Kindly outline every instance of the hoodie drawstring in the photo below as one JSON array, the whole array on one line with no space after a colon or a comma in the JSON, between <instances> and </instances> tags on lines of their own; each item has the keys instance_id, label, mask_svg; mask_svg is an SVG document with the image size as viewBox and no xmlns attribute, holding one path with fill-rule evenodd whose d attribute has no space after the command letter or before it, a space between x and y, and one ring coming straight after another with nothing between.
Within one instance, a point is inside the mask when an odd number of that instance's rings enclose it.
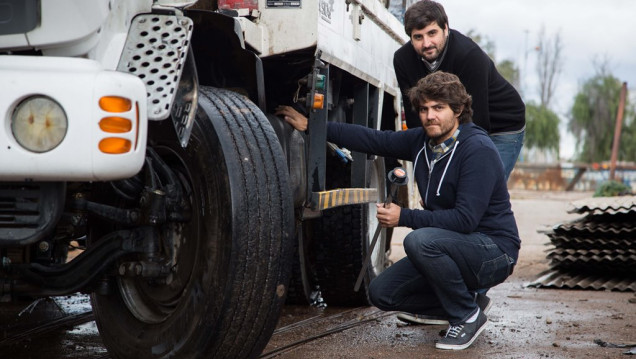
<instances>
[{"instance_id":1,"label":"hoodie drawstring","mask_svg":"<svg viewBox=\"0 0 636 359\"><path fill-rule=\"evenodd\" d=\"M440 190L446 173L451 161L452 161L453 156L456 149L459 144L459 140L457 140L454 145L452 151L451 149L451 154L447 163L442 174L436 193L436 196L440 196Z\"/></svg>"},{"instance_id":2,"label":"hoodie drawstring","mask_svg":"<svg viewBox=\"0 0 636 359\"><path fill-rule=\"evenodd\" d=\"M423 150L425 150L426 146L426 143L420 150L417 154L414 162L412 163L414 164L413 171L414 175L416 172L417 163L419 158L419 157ZM427 160L427 164L428 166L428 162Z\"/></svg>"}]
</instances>

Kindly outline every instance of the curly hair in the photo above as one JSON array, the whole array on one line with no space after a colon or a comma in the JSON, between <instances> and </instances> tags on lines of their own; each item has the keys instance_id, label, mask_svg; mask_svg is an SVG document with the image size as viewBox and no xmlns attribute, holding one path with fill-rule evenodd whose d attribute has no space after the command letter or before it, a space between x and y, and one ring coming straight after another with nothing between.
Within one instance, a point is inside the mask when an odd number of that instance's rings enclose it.
<instances>
[{"instance_id":1,"label":"curly hair","mask_svg":"<svg viewBox=\"0 0 636 359\"><path fill-rule=\"evenodd\" d=\"M472 98L467 92L464 86L456 75L446 72L438 71L430 74L419 80L416 85L408 91L407 95L412 105L415 112L419 112L419 107L424 103L428 101L438 101L448 104L451 109L455 114L459 114L459 124L472 122Z\"/></svg>"}]
</instances>

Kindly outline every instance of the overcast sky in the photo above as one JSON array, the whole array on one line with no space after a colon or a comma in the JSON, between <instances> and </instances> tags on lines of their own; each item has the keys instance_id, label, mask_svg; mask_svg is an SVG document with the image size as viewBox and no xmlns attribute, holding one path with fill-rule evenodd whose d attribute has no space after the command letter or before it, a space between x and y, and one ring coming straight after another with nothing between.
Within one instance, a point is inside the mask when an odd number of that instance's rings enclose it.
<instances>
[{"instance_id":1,"label":"overcast sky","mask_svg":"<svg viewBox=\"0 0 636 359\"><path fill-rule=\"evenodd\" d=\"M537 99L536 53L534 49L540 31L543 25L547 37L560 33L563 46L562 54L563 66L553 102L555 111L560 116L562 124L562 133L561 156L567 158L571 156L574 144L573 139L565 133L565 125L574 97L583 81L595 75L593 58L606 59L612 74L621 81L627 82L630 98L634 98L636 91L636 0L437 0L444 6L449 19L450 27L465 33L472 29L477 33L486 37L494 43L497 62L508 58L516 63L522 72L522 80L524 84L524 97L525 101Z\"/></svg>"}]
</instances>

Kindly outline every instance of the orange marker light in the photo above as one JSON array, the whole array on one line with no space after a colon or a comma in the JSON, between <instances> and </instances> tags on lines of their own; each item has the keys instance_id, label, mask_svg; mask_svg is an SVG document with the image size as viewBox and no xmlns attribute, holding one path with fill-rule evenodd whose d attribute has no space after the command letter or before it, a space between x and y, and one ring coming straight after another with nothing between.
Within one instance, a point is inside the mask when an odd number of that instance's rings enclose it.
<instances>
[{"instance_id":1,"label":"orange marker light","mask_svg":"<svg viewBox=\"0 0 636 359\"><path fill-rule=\"evenodd\" d=\"M112 138L106 138L100 141L99 146L100 151L104 153L111 154L120 154L129 152L131 148L131 142L127 139L111 137Z\"/></svg>"},{"instance_id":2,"label":"orange marker light","mask_svg":"<svg viewBox=\"0 0 636 359\"><path fill-rule=\"evenodd\" d=\"M324 106L324 96L325 95L316 93L315 95L314 93L314 98L312 108L315 109L322 109Z\"/></svg>"},{"instance_id":3,"label":"orange marker light","mask_svg":"<svg viewBox=\"0 0 636 359\"><path fill-rule=\"evenodd\" d=\"M126 118L118 117L104 117L99 123L100 128L105 132L114 133L124 133L129 132L132 128L132 122Z\"/></svg>"},{"instance_id":4,"label":"orange marker light","mask_svg":"<svg viewBox=\"0 0 636 359\"><path fill-rule=\"evenodd\" d=\"M100 98L99 103L100 108L105 111L109 112L118 113L130 111L132 107L132 101L126 98L121 97L117 96L105 96Z\"/></svg>"}]
</instances>

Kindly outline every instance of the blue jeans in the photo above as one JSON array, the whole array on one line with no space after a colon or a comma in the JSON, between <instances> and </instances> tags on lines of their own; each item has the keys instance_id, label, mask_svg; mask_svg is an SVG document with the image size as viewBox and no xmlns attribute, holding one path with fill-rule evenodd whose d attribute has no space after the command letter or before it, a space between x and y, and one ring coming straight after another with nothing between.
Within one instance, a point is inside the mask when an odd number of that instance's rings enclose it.
<instances>
[{"instance_id":1,"label":"blue jeans","mask_svg":"<svg viewBox=\"0 0 636 359\"><path fill-rule=\"evenodd\" d=\"M499 153L503 163L507 181L516 163L523 145L523 141L525 134L525 130L518 133L508 134L494 134L490 135L491 140L493 141Z\"/></svg>"},{"instance_id":2,"label":"blue jeans","mask_svg":"<svg viewBox=\"0 0 636 359\"><path fill-rule=\"evenodd\" d=\"M510 274L514 265L513 260L498 248L496 244L487 236L480 233L465 234L437 228L428 227L415 230L407 235L404 241L404 246L407 256L388 268L372 281L369 288L370 301L378 308L388 311L403 311L412 313L447 317L451 325L462 324L477 311L474 293L479 289L492 287L504 281Z\"/></svg>"}]
</instances>

